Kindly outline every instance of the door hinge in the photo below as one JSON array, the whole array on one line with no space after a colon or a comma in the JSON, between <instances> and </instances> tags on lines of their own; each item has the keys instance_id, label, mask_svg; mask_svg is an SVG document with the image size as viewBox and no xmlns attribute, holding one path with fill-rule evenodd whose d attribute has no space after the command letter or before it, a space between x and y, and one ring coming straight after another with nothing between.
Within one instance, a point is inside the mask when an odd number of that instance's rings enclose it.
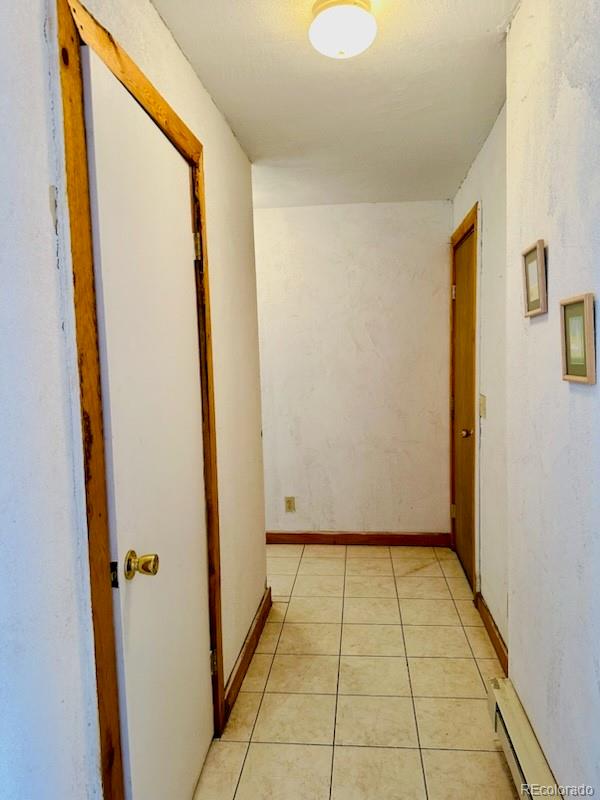
<instances>
[{"instance_id":1,"label":"door hinge","mask_svg":"<svg viewBox=\"0 0 600 800\"><path fill-rule=\"evenodd\" d=\"M451 519L455 519L456 517L456 504L452 503L450 507L450 513Z\"/></svg>"},{"instance_id":2,"label":"door hinge","mask_svg":"<svg viewBox=\"0 0 600 800\"><path fill-rule=\"evenodd\" d=\"M215 675L217 672L217 654L216 650L211 650L210 653L210 659L211 675Z\"/></svg>"},{"instance_id":3,"label":"door hinge","mask_svg":"<svg viewBox=\"0 0 600 800\"><path fill-rule=\"evenodd\" d=\"M111 588L119 588L118 575L118 561L110 561L110 570Z\"/></svg>"},{"instance_id":4,"label":"door hinge","mask_svg":"<svg viewBox=\"0 0 600 800\"><path fill-rule=\"evenodd\" d=\"M201 262L202 258L202 246L201 231L193 231L194 241L194 245L195 259Z\"/></svg>"},{"instance_id":5,"label":"door hinge","mask_svg":"<svg viewBox=\"0 0 600 800\"><path fill-rule=\"evenodd\" d=\"M450 400L450 413L452 417L454 417L455 409L455 401L454 397L451 397Z\"/></svg>"},{"instance_id":6,"label":"door hinge","mask_svg":"<svg viewBox=\"0 0 600 800\"><path fill-rule=\"evenodd\" d=\"M452 300L456 300L456 285L452 285L451 288L451 298Z\"/></svg>"}]
</instances>

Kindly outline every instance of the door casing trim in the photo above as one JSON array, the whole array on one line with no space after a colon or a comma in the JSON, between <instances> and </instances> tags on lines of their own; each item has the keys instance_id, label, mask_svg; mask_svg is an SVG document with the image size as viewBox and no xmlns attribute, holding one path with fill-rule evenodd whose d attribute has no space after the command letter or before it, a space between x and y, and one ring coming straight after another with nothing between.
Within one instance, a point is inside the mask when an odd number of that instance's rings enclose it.
<instances>
[{"instance_id":1,"label":"door casing trim","mask_svg":"<svg viewBox=\"0 0 600 800\"><path fill-rule=\"evenodd\" d=\"M478 332L479 328L478 299L479 284L478 277L479 251L479 205L477 202L467 214L451 236L450 250L451 272L451 285L456 286L456 274L455 251L458 246L471 232L474 236L475 266L475 290L474 294L475 302L476 331L474 355L475 386L478 387ZM451 295L450 302L450 394L449 411L450 423L450 501L453 506L456 501L454 418L456 374L455 367L456 303ZM478 506L475 498L473 544L473 564L474 570L473 591L475 596L477 590L479 571L477 561L477 540L479 527L476 512ZM476 498L478 483L477 477L479 466L478 448L479 444L479 426L477 425L476 435L475 467L473 476L474 486L474 497ZM456 551L456 519L451 518L451 528L452 548ZM480 420L477 408L477 395L473 399L475 406L476 420Z\"/></svg>"},{"instance_id":2,"label":"door casing trim","mask_svg":"<svg viewBox=\"0 0 600 800\"><path fill-rule=\"evenodd\" d=\"M78 0L56 0L59 69L62 107L68 214L73 277L75 331L79 378L92 618L95 655L100 741L100 764L104 798L108 800L123 800L125 795L117 673L117 655L110 576L110 556L105 451L96 305L87 147L85 131L83 82L80 47L87 44L142 107L190 166L191 230L197 244L195 268L202 418L208 554L209 610L211 647L215 652L215 673L213 677L214 734L221 735L225 722L218 495L214 391L202 144L110 34L98 23Z\"/></svg>"}]
</instances>

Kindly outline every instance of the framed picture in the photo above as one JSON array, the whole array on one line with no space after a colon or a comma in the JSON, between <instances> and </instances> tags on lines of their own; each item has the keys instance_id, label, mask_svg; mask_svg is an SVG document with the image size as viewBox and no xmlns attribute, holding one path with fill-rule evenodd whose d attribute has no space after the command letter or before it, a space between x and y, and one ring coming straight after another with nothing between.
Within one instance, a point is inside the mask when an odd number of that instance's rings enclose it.
<instances>
[{"instance_id":1,"label":"framed picture","mask_svg":"<svg viewBox=\"0 0 600 800\"><path fill-rule=\"evenodd\" d=\"M562 371L564 380L588 384L596 384L595 341L594 303L594 295L589 293L566 299L561 301Z\"/></svg>"},{"instance_id":2,"label":"framed picture","mask_svg":"<svg viewBox=\"0 0 600 800\"><path fill-rule=\"evenodd\" d=\"M522 253L525 317L531 317L547 313L548 309L544 240L540 240Z\"/></svg>"}]
</instances>

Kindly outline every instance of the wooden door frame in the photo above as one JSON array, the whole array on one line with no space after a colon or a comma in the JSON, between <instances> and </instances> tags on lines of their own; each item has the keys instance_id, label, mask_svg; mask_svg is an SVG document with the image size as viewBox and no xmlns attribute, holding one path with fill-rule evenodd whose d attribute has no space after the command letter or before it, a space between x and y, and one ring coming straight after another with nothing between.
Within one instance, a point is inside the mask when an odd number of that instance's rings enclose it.
<instances>
[{"instance_id":1,"label":"wooden door frame","mask_svg":"<svg viewBox=\"0 0 600 800\"><path fill-rule=\"evenodd\" d=\"M454 508L456 501L456 489L455 460L456 452L454 431L455 419L455 389L456 385L455 362L456 314L455 292L456 282L456 264L455 253L457 248L466 237L472 233L474 237L475 267L474 274L474 294L476 329L473 366L476 391L473 400L476 418L478 420L477 403L477 394L478 378L477 371L478 337L477 333L479 322L477 296L478 298L478 265L479 261L478 248L479 233L478 229L479 215L479 206L477 202L471 209L451 236L451 284L453 288L450 303L450 477L451 503ZM474 522L473 542L474 594L476 593L478 572L476 558L477 552L476 541L478 534L478 527L475 513L476 509L476 500L474 500L473 518ZM452 548L456 551L456 519L452 516L451 525ZM473 476L474 486L474 498L476 498L478 461L477 446L475 452L475 467ZM479 434L476 430L476 445L479 441Z\"/></svg>"},{"instance_id":2,"label":"wooden door frame","mask_svg":"<svg viewBox=\"0 0 600 800\"><path fill-rule=\"evenodd\" d=\"M208 552L209 609L211 646L215 654L213 685L214 723L216 736L221 734L224 724L224 684L221 609L219 522L215 416L203 164L203 146L109 33L95 20L78 0L56 0L59 62L63 117L66 180L73 278L75 328L79 375L92 615L95 653L102 782L106 800L124 799L124 780L120 726L116 638L114 625L100 367L93 254L92 226L80 46L87 44L146 112L190 166L191 196L191 230L196 247L195 271L199 353Z\"/></svg>"}]
</instances>

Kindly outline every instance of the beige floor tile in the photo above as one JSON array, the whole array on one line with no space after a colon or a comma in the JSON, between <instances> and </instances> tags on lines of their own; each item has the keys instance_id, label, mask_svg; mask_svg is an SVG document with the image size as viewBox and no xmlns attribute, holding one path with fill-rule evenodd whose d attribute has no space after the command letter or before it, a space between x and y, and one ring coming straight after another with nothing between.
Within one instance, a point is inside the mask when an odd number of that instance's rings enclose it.
<instances>
[{"instance_id":1,"label":"beige floor tile","mask_svg":"<svg viewBox=\"0 0 600 800\"><path fill-rule=\"evenodd\" d=\"M328 800L329 795L332 751L332 747L304 745L270 744L252 743L249 748L247 757L236 795L236 800Z\"/></svg>"},{"instance_id":2,"label":"beige floor tile","mask_svg":"<svg viewBox=\"0 0 600 800\"><path fill-rule=\"evenodd\" d=\"M450 599L450 594L444 578L428 577L398 577L396 582L398 597L402 599Z\"/></svg>"},{"instance_id":3,"label":"beige floor tile","mask_svg":"<svg viewBox=\"0 0 600 800\"><path fill-rule=\"evenodd\" d=\"M449 548L445 548L435 547L434 549L436 557L441 561L446 560L458 560L456 553Z\"/></svg>"},{"instance_id":4,"label":"beige floor tile","mask_svg":"<svg viewBox=\"0 0 600 800\"><path fill-rule=\"evenodd\" d=\"M332 575L343 576L345 572L345 559L327 557L323 558L313 557L302 559L298 570L298 575Z\"/></svg>"},{"instance_id":5,"label":"beige floor tile","mask_svg":"<svg viewBox=\"0 0 600 800\"><path fill-rule=\"evenodd\" d=\"M349 545L347 549L347 555L348 559L363 558L389 558L390 554L390 548L386 546L368 545Z\"/></svg>"},{"instance_id":6,"label":"beige floor tile","mask_svg":"<svg viewBox=\"0 0 600 800\"><path fill-rule=\"evenodd\" d=\"M342 597L344 590L344 576L321 576L299 575L296 579L293 590L292 596L315 597Z\"/></svg>"},{"instance_id":7,"label":"beige floor tile","mask_svg":"<svg viewBox=\"0 0 600 800\"><path fill-rule=\"evenodd\" d=\"M465 631L475 657L478 658L496 658L496 652L484 627L465 627Z\"/></svg>"},{"instance_id":8,"label":"beige floor tile","mask_svg":"<svg viewBox=\"0 0 600 800\"><path fill-rule=\"evenodd\" d=\"M473 591L465 577L461 577L455 578L449 577L446 578L451 594L454 599L473 600Z\"/></svg>"},{"instance_id":9,"label":"beige floor tile","mask_svg":"<svg viewBox=\"0 0 600 800\"><path fill-rule=\"evenodd\" d=\"M333 744L336 701L335 695L287 694L265 694L251 741L299 744Z\"/></svg>"},{"instance_id":10,"label":"beige floor tile","mask_svg":"<svg viewBox=\"0 0 600 800\"><path fill-rule=\"evenodd\" d=\"M300 557L267 557L267 574L272 575L296 575L300 561Z\"/></svg>"},{"instance_id":11,"label":"beige floor tile","mask_svg":"<svg viewBox=\"0 0 600 800\"><path fill-rule=\"evenodd\" d=\"M396 598L396 589L393 577L389 576L347 576L345 580L345 597L387 597Z\"/></svg>"},{"instance_id":12,"label":"beige floor tile","mask_svg":"<svg viewBox=\"0 0 600 800\"><path fill-rule=\"evenodd\" d=\"M265 625L262 633L256 648L256 653L267 654L271 654L275 652L282 627L282 623L278 622L267 622Z\"/></svg>"},{"instance_id":13,"label":"beige floor tile","mask_svg":"<svg viewBox=\"0 0 600 800\"><path fill-rule=\"evenodd\" d=\"M305 545L287 544L281 544L275 545L267 543L266 548L267 557L286 557L290 556L297 557L301 556Z\"/></svg>"},{"instance_id":14,"label":"beige floor tile","mask_svg":"<svg viewBox=\"0 0 600 800\"><path fill-rule=\"evenodd\" d=\"M425 800L425 791L419 750L404 749L340 747L335 747L333 778L331 798L337 800Z\"/></svg>"},{"instance_id":15,"label":"beige floor tile","mask_svg":"<svg viewBox=\"0 0 600 800\"><path fill-rule=\"evenodd\" d=\"M286 623L282 631L277 652L281 654L296 654L307 655L311 654L324 655L338 655L340 647L341 624L335 623Z\"/></svg>"},{"instance_id":16,"label":"beige floor tile","mask_svg":"<svg viewBox=\"0 0 600 800\"><path fill-rule=\"evenodd\" d=\"M273 601L272 606L269 613L267 621L270 622L283 622L287 611L288 602L277 602Z\"/></svg>"},{"instance_id":17,"label":"beige floor tile","mask_svg":"<svg viewBox=\"0 0 600 800\"><path fill-rule=\"evenodd\" d=\"M342 656L340 660L339 695L352 695L410 696L410 687L405 659L400 657L392 657Z\"/></svg>"},{"instance_id":18,"label":"beige floor tile","mask_svg":"<svg viewBox=\"0 0 600 800\"><path fill-rule=\"evenodd\" d=\"M319 622L340 623L342 620L342 612L343 598L314 598L292 597L289 604L285 622Z\"/></svg>"},{"instance_id":19,"label":"beige floor tile","mask_svg":"<svg viewBox=\"0 0 600 800\"><path fill-rule=\"evenodd\" d=\"M432 658L408 658L413 695L417 697L479 698L487 695L474 659Z\"/></svg>"},{"instance_id":20,"label":"beige floor tile","mask_svg":"<svg viewBox=\"0 0 600 800\"><path fill-rule=\"evenodd\" d=\"M266 689L266 692L335 694L337 689L338 669L338 657L322 655L299 655L277 654L274 659Z\"/></svg>"},{"instance_id":21,"label":"beige floor tile","mask_svg":"<svg viewBox=\"0 0 600 800\"><path fill-rule=\"evenodd\" d=\"M460 625L461 623L452 600L446 600L426 599L422 600L416 599L400 599L400 607L403 625Z\"/></svg>"},{"instance_id":22,"label":"beige floor tile","mask_svg":"<svg viewBox=\"0 0 600 800\"><path fill-rule=\"evenodd\" d=\"M263 695L262 693L240 692L232 710L224 732L220 738L224 741L249 741Z\"/></svg>"},{"instance_id":23,"label":"beige floor tile","mask_svg":"<svg viewBox=\"0 0 600 800\"><path fill-rule=\"evenodd\" d=\"M442 559L440 563L443 573L446 577L457 578L465 578L465 574L461 564L457 559Z\"/></svg>"},{"instance_id":24,"label":"beige floor tile","mask_svg":"<svg viewBox=\"0 0 600 800\"><path fill-rule=\"evenodd\" d=\"M267 583L271 588L272 596L283 597L289 597L291 593L295 578L293 575L274 575L268 574L267 579Z\"/></svg>"},{"instance_id":25,"label":"beige floor tile","mask_svg":"<svg viewBox=\"0 0 600 800\"><path fill-rule=\"evenodd\" d=\"M435 561L436 560L435 549L430 547L414 546L398 546L389 548L393 559L403 560L410 559L427 559Z\"/></svg>"},{"instance_id":26,"label":"beige floor tile","mask_svg":"<svg viewBox=\"0 0 600 800\"><path fill-rule=\"evenodd\" d=\"M194 795L194 800L233 800L237 784L248 746L246 743L215 741L212 744L203 767L199 782Z\"/></svg>"},{"instance_id":27,"label":"beige floor tile","mask_svg":"<svg viewBox=\"0 0 600 800\"><path fill-rule=\"evenodd\" d=\"M461 621L464 626L479 627L483 627L483 622L479 613L472 600L456 600L455 602Z\"/></svg>"},{"instance_id":28,"label":"beige floor tile","mask_svg":"<svg viewBox=\"0 0 600 800\"><path fill-rule=\"evenodd\" d=\"M423 752L424 765L428 789L429 800L515 800L517 796L504 756L500 753L437 751L429 750Z\"/></svg>"},{"instance_id":29,"label":"beige floor tile","mask_svg":"<svg viewBox=\"0 0 600 800\"><path fill-rule=\"evenodd\" d=\"M344 558L346 555L346 545L310 545L305 545L303 556L304 558L309 557L327 557Z\"/></svg>"},{"instance_id":30,"label":"beige floor tile","mask_svg":"<svg viewBox=\"0 0 600 800\"><path fill-rule=\"evenodd\" d=\"M342 630L342 640L341 649L342 655L365 656L403 656L405 651L403 634L401 625L344 624Z\"/></svg>"},{"instance_id":31,"label":"beige floor tile","mask_svg":"<svg viewBox=\"0 0 600 800\"><path fill-rule=\"evenodd\" d=\"M339 696L337 707L335 745L349 745L379 747L418 747L412 697L379 697L351 696Z\"/></svg>"},{"instance_id":32,"label":"beige floor tile","mask_svg":"<svg viewBox=\"0 0 600 800\"><path fill-rule=\"evenodd\" d=\"M356 558L352 559L348 558L346 562L346 576L393 576L392 562L390 558L365 558Z\"/></svg>"},{"instance_id":33,"label":"beige floor tile","mask_svg":"<svg viewBox=\"0 0 600 800\"><path fill-rule=\"evenodd\" d=\"M442 577L443 575L440 563L429 558L424 559L415 557L406 559L393 558L392 561L394 573L397 577Z\"/></svg>"},{"instance_id":34,"label":"beige floor tile","mask_svg":"<svg viewBox=\"0 0 600 800\"><path fill-rule=\"evenodd\" d=\"M390 598L355 598L347 597L344 602L343 617L344 623L390 624L395 624L400 623L400 617L397 600Z\"/></svg>"},{"instance_id":35,"label":"beige floor tile","mask_svg":"<svg viewBox=\"0 0 600 800\"><path fill-rule=\"evenodd\" d=\"M500 662L497 658L492 658L488 659L475 659L487 688L491 680L495 678L502 678L506 677Z\"/></svg>"},{"instance_id":36,"label":"beige floor tile","mask_svg":"<svg viewBox=\"0 0 600 800\"><path fill-rule=\"evenodd\" d=\"M241 691L248 692L260 692L264 691L267 679L273 658L273 655L267 654L261 654L255 653L252 659L241 687Z\"/></svg>"},{"instance_id":37,"label":"beige floor tile","mask_svg":"<svg viewBox=\"0 0 600 800\"><path fill-rule=\"evenodd\" d=\"M418 698L414 700L421 747L433 749L484 750L492 751L500 748L500 744L495 737L486 699L458 699Z\"/></svg>"},{"instance_id":38,"label":"beige floor tile","mask_svg":"<svg viewBox=\"0 0 600 800\"><path fill-rule=\"evenodd\" d=\"M407 655L415 657L450 657L467 658L471 657L471 651L466 637L462 627L456 626L405 626L404 632Z\"/></svg>"}]
</instances>

